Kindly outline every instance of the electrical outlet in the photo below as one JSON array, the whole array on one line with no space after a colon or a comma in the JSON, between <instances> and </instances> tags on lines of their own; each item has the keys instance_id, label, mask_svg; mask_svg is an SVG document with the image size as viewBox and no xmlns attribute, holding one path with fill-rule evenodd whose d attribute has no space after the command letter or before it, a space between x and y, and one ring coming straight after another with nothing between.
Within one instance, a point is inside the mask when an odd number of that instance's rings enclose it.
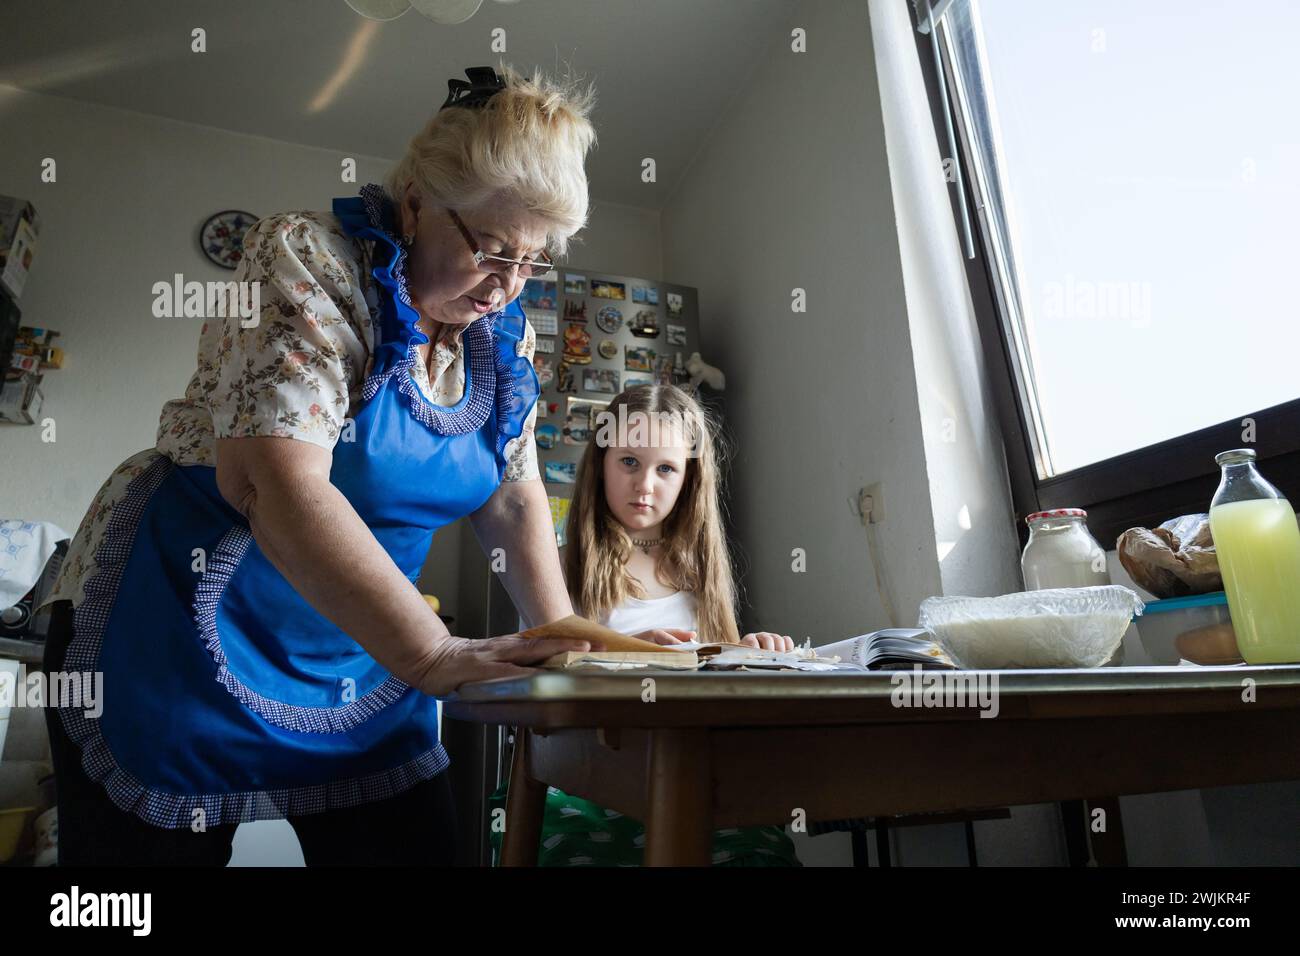
<instances>
[{"instance_id":1,"label":"electrical outlet","mask_svg":"<svg viewBox=\"0 0 1300 956\"><path fill-rule=\"evenodd\" d=\"M884 517L882 485L879 481L859 489L859 510L863 518L863 523L880 524Z\"/></svg>"}]
</instances>

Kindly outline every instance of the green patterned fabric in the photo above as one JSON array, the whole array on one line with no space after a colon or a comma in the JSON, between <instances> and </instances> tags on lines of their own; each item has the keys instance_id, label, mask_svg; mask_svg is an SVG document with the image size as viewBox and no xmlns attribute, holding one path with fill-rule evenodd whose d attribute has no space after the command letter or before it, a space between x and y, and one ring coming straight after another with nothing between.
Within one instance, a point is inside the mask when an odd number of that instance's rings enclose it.
<instances>
[{"instance_id":1,"label":"green patterned fabric","mask_svg":"<svg viewBox=\"0 0 1300 956\"><path fill-rule=\"evenodd\" d=\"M537 865L547 867L584 866L642 866L646 831L641 823L616 811L602 808L587 800L568 795L552 786L547 792ZM793 843L781 826L743 827L715 831L712 855L713 864L719 866L756 866L765 867L800 866ZM489 798L489 820L504 819L504 814L494 814L497 809L504 810L508 788L505 783ZM502 835L494 826L490 835L494 866L500 863Z\"/></svg>"}]
</instances>

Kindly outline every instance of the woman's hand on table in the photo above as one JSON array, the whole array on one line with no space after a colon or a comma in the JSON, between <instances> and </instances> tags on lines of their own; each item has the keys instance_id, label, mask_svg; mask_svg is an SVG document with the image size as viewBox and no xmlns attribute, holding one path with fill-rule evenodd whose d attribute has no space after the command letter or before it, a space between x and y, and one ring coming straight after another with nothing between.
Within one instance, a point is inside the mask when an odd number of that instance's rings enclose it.
<instances>
[{"instance_id":1,"label":"woman's hand on table","mask_svg":"<svg viewBox=\"0 0 1300 956\"><path fill-rule=\"evenodd\" d=\"M641 632L630 636L652 643L663 645L670 645L694 641L697 635L697 631L671 628L659 628Z\"/></svg>"},{"instance_id":2,"label":"woman's hand on table","mask_svg":"<svg viewBox=\"0 0 1300 956\"><path fill-rule=\"evenodd\" d=\"M758 632L745 635L741 640L741 644L759 649L781 652L788 652L794 650L794 643L790 637L769 632Z\"/></svg>"},{"instance_id":3,"label":"woman's hand on table","mask_svg":"<svg viewBox=\"0 0 1300 956\"><path fill-rule=\"evenodd\" d=\"M465 683L511 677L528 677L537 672L534 666L557 654L598 649L591 642L566 639L534 639L507 635L481 640L449 637L440 642L432 653L417 687L423 693L436 697L446 696Z\"/></svg>"}]
</instances>

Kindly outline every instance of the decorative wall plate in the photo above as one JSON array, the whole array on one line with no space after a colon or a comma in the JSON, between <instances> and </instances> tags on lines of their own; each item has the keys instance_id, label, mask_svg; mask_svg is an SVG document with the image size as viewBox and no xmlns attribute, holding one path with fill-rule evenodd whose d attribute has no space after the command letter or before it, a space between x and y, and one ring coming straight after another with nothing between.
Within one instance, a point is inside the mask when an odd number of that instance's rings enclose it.
<instances>
[{"instance_id":1,"label":"decorative wall plate","mask_svg":"<svg viewBox=\"0 0 1300 956\"><path fill-rule=\"evenodd\" d=\"M595 319L597 327L602 331L608 334L613 334L621 327L623 319L622 313L618 308L611 306L605 306L599 310Z\"/></svg>"},{"instance_id":2,"label":"decorative wall plate","mask_svg":"<svg viewBox=\"0 0 1300 956\"><path fill-rule=\"evenodd\" d=\"M251 213L235 210L226 210L212 215L201 227L199 238L200 246L209 260L220 267L233 270L237 267L243 256L243 238L248 229L257 221L257 217Z\"/></svg>"}]
</instances>

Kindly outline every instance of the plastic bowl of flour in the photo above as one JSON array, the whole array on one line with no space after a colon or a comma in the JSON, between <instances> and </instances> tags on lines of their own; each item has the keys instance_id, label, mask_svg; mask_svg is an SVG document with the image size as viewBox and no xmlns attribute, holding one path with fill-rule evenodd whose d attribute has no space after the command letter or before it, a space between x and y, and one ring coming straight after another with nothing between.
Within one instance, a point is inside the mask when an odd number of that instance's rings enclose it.
<instances>
[{"instance_id":1,"label":"plastic bowl of flour","mask_svg":"<svg viewBox=\"0 0 1300 956\"><path fill-rule=\"evenodd\" d=\"M1059 668L1097 668L1111 658L1131 621L1142 612L1143 602L1133 590L1117 585L1035 590L992 597L930 597L921 602L918 624L934 633L937 640L967 669Z\"/></svg>"}]
</instances>

